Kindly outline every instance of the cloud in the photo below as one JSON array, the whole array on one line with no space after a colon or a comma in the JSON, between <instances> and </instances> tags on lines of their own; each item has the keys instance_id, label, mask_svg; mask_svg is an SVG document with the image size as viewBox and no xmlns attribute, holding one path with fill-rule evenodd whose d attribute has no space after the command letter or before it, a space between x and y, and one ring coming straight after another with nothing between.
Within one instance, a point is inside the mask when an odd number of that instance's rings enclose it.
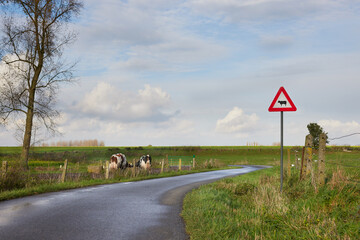
<instances>
[{"instance_id":1,"label":"cloud","mask_svg":"<svg viewBox=\"0 0 360 240\"><path fill-rule=\"evenodd\" d=\"M146 85L136 93L123 91L105 82L99 82L91 91L86 94L76 107L76 109L84 115L94 118L99 118L99 119L122 122L138 121L145 122L160 121L165 121L173 115L170 108L171 102L170 95L165 92L161 88L153 87Z\"/></svg>"},{"instance_id":2,"label":"cloud","mask_svg":"<svg viewBox=\"0 0 360 240\"><path fill-rule=\"evenodd\" d=\"M341 7L343 1L329 0L322 0L318 1L308 0L304 0L300 3L296 0L247 0L243 1L231 0L193 0L189 3L196 13L204 15L208 17L221 19L225 22L230 23L239 23L239 24L251 22L265 22L281 20L288 20L300 18L306 16L317 16L321 13L327 13L328 11L337 9Z\"/></svg>"},{"instance_id":3,"label":"cloud","mask_svg":"<svg viewBox=\"0 0 360 240\"><path fill-rule=\"evenodd\" d=\"M355 121L342 122L338 120L321 120L318 122L320 126L322 126L326 133L327 131L330 138L333 138L340 137L344 135L355 133L360 133L360 123L359 123Z\"/></svg>"},{"instance_id":4,"label":"cloud","mask_svg":"<svg viewBox=\"0 0 360 240\"><path fill-rule=\"evenodd\" d=\"M216 132L223 133L234 133L241 134L241 136L246 136L249 131L254 129L259 119L257 115L255 114L248 115L243 112L243 110L237 107L234 107L224 118L217 121L216 126Z\"/></svg>"},{"instance_id":5,"label":"cloud","mask_svg":"<svg viewBox=\"0 0 360 240\"><path fill-rule=\"evenodd\" d=\"M85 116L81 118L76 118L66 122L61 127L63 130L63 138L68 140L79 139L79 136L84 139L96 138L100 140L104 140L106 144L109 144L113 146L125 145L138 146L151 144L158 145L166 145L177 144L179 139L187 138L192 139L194 128L192 121L178 117L173 117L163 122L121 122L114 120L104 121L100 119Z\"/></svg>"},{"instance_id":6,"label":"cloud","mask_svg":"<svg viewBox=\"0 0 360 240\"><path fill-rule=\"evenodd\" d=\"M226 56L228 52L227 48L216 43L216 42L208 40L198 36L183 36L176 34L167 34L165 41L150 45L136 45L130 48L127 53L127 58L118 61L111 65L111 69L121 69L139 72L148 71L156 71L161 72L165 71L178 72L188 72L197 70L202 64L212 62L220 59Z\"/></svg>"},{"instance_id":7,"label":"cloud","mask_svg":"<svg viewBox=\"0 0 360 240\"><path fill-rule=\"evenodd\" d=\"M293 38L290 36L263 36L261 39L260 43L263 48L270 50L276 50L286 48L290 46L293 42Z\"/></svg>"},{"instance_id":8,"label":"cloud","mask_svg":"<svg viewBox=\"0 0 360 240\"><path fill-rule=\"evenodd\" d=\"M109 1L90 1L87 5L82 23L74 26L79 33L79 38L74 47L72 52L79 52L88 68L95 69L122 70L127 70L133 72L156 71L187 72L196 70L198 65L218 60L228 54L228 48L210 37L188 29L193 23L193 19L185 12L181 0L167 1L162 0L152 1L131 1L123 2L107 0Z\"/></svg>"}]
</instances>

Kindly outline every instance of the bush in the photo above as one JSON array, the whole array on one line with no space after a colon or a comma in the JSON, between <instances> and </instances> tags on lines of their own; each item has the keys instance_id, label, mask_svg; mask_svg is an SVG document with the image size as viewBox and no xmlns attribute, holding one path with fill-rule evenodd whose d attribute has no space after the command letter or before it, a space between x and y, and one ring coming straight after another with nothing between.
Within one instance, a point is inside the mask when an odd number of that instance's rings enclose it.
<instances>
[{"instance_id":1,"label":"bush","mask_svg":"<svg viewBox=\"0 0 360 240\"><path fill-rule=\"evenodd\" d=\"M27 180L27 176L22 167L16 165L14 166L9 167L6 173L2 173L0 177L0 190L3 191L23 188L26 186Z\"/></svg>"}]
</instances>

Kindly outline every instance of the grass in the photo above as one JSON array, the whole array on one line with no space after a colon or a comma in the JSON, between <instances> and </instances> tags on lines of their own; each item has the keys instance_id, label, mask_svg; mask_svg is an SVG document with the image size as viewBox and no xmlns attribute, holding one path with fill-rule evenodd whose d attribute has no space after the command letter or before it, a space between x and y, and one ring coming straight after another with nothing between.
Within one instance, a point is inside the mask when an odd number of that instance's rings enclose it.
<instances>
[{"instance_id":1,"label":"grass","mask_svg":"<svg viewBox=\"0 0 360 240\"><path fill-rule=\"evenodd\" d=\"M230 147L226 148L218 147L123 147L37 147L32 149L29 161L29 171L23 172L18 161L21 149L20 147L0 147L0 160L8 162L9 167L5 179L0 173L0 200L4 200L46 192L50 192L79 187L125 181L133 181L152 178L172 176L212 170L226 167L229 163L240 162L248 156L253 155L250 150L239 147ZM119 171L113 174L111 180L105 180L104 171L97 174L88 172L88 166L98 166L105 165L105 161L109 159L112 153L122 152L126 154L128 161L132 162L133 159L137 159L144 154L149 154L153 157L152 168L152 175L145 172L137 172L136 177L132 176L131 170L127 171ZM193 155L196 155L196 169L180 171L168 168L167 163L165 166L165 173L159 174L161 166L161 161L168 156L177 156L192 159ZM68 159L68 166L66 183L59 183L64 163L64 159ZM268 154L274 151L272 148Z\"/></svg>"},{"instance_id":2,"label":"grass","mask_svg":"<svg viewBox=\"0 0 360 240\"><path fill-rule=\"evenodd\" d=\"M327 156L328 162L326 172L326 185L318 186L316 182L308 177L305 181L300 181L298 171L293 170L291 176L287 176L286 171L284 180L283 193L279 193L280 183L279 174L280 170L278 166L228 179L224 179L192 191L185 197L182 215L186 223L186 230L190 235L192 239L360 239L360 171L359 167L360 155L358 149L351 152L344 152L340 149L329 148Z\"/></svg>"},{"instance_id":3,"label":"grass","mask_svg":"<svg viewBox=\"0 0 360 240\"><path fill-rule=\"evenodd\" d=\"M221 168L213 168L211 169L200 169L188 171L176 171L166 172L159 174L154 174L150 175L145 173L137 175L136 177L125 177L126 175L130 175L129 171L126 173L116 174L113 178L104 180L100 178L75 181L69 181L62 183L57 181L50 183L47 181L42 183L38 183L24 187L10 190L2 190L0 193L0 201L8 200L26 196L41 194L42 193L53 192L72 189L99 185L116 183L134 181L138 181L150 179L176 176L189 174L194 173L198 173L208 171L215 171Z\"/></svg>"},{"instance_id":4,"label":"grass","mask_svg":"<svg viewBox=\"0 0 360 240\"><path fill-rule=\"evenodd\" d=\"M0 201L23 196L95 185L162 177L166 177L203 171L214 170L232 164L270 165L274 167L233 178L228 178L209 185L203 186L187 195L184 201L184 208L182 215L186 223L186 229L192 239L360 239L360 163L360 148L338 147L328 147L326 153L326 182L325 186L320 186L309 177L303 181L299 181L299 170L292 170L291 176L287 176L286 167L287 151L285 151L284 162L285 173L283 193L279 192L280 184L279 173L280 151L279 147L181 147L95 147L33 148L29 163L30 171L25 173L14 171L8 178L13 181L13 190L0 189ZM153 169L159 169L161 160L169 156L196 156L197 169L189 171L170 171L160 174L150 174L143 172L135 177L131 177L131 171L117 172L111 179L105 180L102 173L99 178L93 179L92 174L87 173L87 166L105 162L113 153L124 152L130 162L144 154L150 154L153 159ZM0 147L0 161L5 160L9 162L10 167L15 166L20 152L20 148L8 148ZM59 166L63 164L64 159L69 159L70 173L80 173L79 177L68 177L66 183L59 183L59 179L50 177L61 173ZM291 162L301 157L301 147L284 147L291 150ZM51 176L47 179L43 179L38 176ZM313 160L318 160L315 154ZM216 167L209 164L216 163Z\"/></svg>"}]
</instances>

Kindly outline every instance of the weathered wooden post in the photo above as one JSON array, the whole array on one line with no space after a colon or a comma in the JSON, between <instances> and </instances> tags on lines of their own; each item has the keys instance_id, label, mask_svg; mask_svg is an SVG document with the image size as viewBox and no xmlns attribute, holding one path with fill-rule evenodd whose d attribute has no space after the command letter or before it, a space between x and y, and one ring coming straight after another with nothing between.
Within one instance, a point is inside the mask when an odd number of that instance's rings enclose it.
<instances>
[{"instance_id":1,"label":"weathered wooden post","mask_svg":"<svg viewBox=\"0 0 360 240\"><path fill-rule=\"evenodd\" d=\"M313 140L313 136L310 134L309 133L306 137L305 149L305 153L306 171L306 176L310 174L313 169L312 168L312 156Z\"/></svg>"},{"instance_id":2,"label":"weathered wooden post","mask_svg":"<svg viewBox=\"0 0 360 240\"><path fill-rule=\"evenodd\" d=\"M290 149L287 149L288 151L287 150L288 154L288 162L287 167L288 173L288 177L291 177L291 166L290 153Z\"/></svg>"},{"instance_id":3,"label":"weathered wooden post","mask_svg":"<svg viewBox=\"0 0 360 240\"><path fill-rule=\"evenodd\" d=\"M106 161L105 164L105 179L109 179L109 161Z\"/></svg>"},{"instance_id":4,"label":"weathered wooden post","mask_svg":"<svg viewBox=\"0 0 360 240\"><path fill-rule=\"evenodd\" d=\"M311 173L312 165L312 152L313 142L313 138L311 134L308 134L306 137L304 150L303 153L302 168L301 175L301 179L303 179L308 175Z\"/></svg>"},{"instance_id":5,"label":"weathered wooden post","mask_svg":"<svg viewBox=\"0 0 360 240\"><path fill-rule=\"evenodd\" d=\"M180 157L179 162L179 171L181 171L181 167L182 163L181 164L182 161Z\"/></svg>"},{"instance_id":6,"label":"weathered wooden post","mask_svg":"<svg viewBox=\"0 0 360 240\"><path fill-rule=\"evenodd\" d=\"M322 133L321 133L319 137L319 163L318 161L319 176L318 181L319 179L319 185L324 185L325 183L325 158L326 144L327 138L326 134Z\"/></svg>"},{"instance_id":7,"label":"weathered wooden post","mask_svg":"<svg viewBox=\"0 0 360 240\"><path fill-rule=\"evenodd\" d=\"M302 152L301 164L300 173L300 180L304 178L304 173L306 172L306 168L304 167L306 167L304 163L305 147L303 147Z\"/></svg>"},{"instance_id":8,"label":"weathered wooden post","mask_svg":"<svg viewBox=\"0 0 360 240\"><path fill-rule=\"evenodd\" d=\"M8 166L8 162L7 161L3 161L2 164L2 177L5 177L6 175Z\"/></svg>"},{"instance_id":9,"label":"weathered wooden post","mask_svg":"<svg viewBox=\"0 0 360 240\"><path fill-rule=\"evenodd\" d=\"M65 181L67 169L68 160L66 159L65 158L63 170L61 178L61 182L64 183Z\"/></svg>"},{"instance_id":10,"label":"weathered wooden post","mask_svg":"<svg viewBox=\"0 0 360 240\"><path fill-rule=\"evenodd\" d=\"M193 155L193 169L195 169L196 164L195 155Z\"/></svg>"},{"instance_id":11,"label":"weathered wooden post","mask_svg":"<svg viewBox=\"0 0 360 240\"><path fill-rule=\"evenodd\" d=\"M162 159L161 169L161 173L163 173L164 169L164 159Z\"/></svg>"}]
</instances>

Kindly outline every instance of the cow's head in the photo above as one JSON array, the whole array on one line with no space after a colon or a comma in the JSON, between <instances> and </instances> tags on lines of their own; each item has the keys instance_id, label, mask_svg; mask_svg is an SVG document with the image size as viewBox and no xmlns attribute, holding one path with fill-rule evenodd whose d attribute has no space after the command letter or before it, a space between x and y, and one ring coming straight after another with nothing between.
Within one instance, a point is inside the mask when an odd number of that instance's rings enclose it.
<instances>
[{"instance_id":1,"label":"cow's head","mask_svg":"<svg viewBox=\"0 0 360 240\"><path fill-rule=\"evenodd\" d=\"M148 160L151 165L151 157L148 153L148 155L146 155L146 159L145 161L147 164Z\"/></svg>"},{"instance_id":2,"label":"cow's head","mask_svg":"<svg viewBox=\"0 0 360 240\"><path fill-rule=\"evenodd\" d=\"M113 155L111 158L111 163L115 162L113 163L117 164L118 162L118 158L117 157Z\"/></svg>"}]
</instances>

